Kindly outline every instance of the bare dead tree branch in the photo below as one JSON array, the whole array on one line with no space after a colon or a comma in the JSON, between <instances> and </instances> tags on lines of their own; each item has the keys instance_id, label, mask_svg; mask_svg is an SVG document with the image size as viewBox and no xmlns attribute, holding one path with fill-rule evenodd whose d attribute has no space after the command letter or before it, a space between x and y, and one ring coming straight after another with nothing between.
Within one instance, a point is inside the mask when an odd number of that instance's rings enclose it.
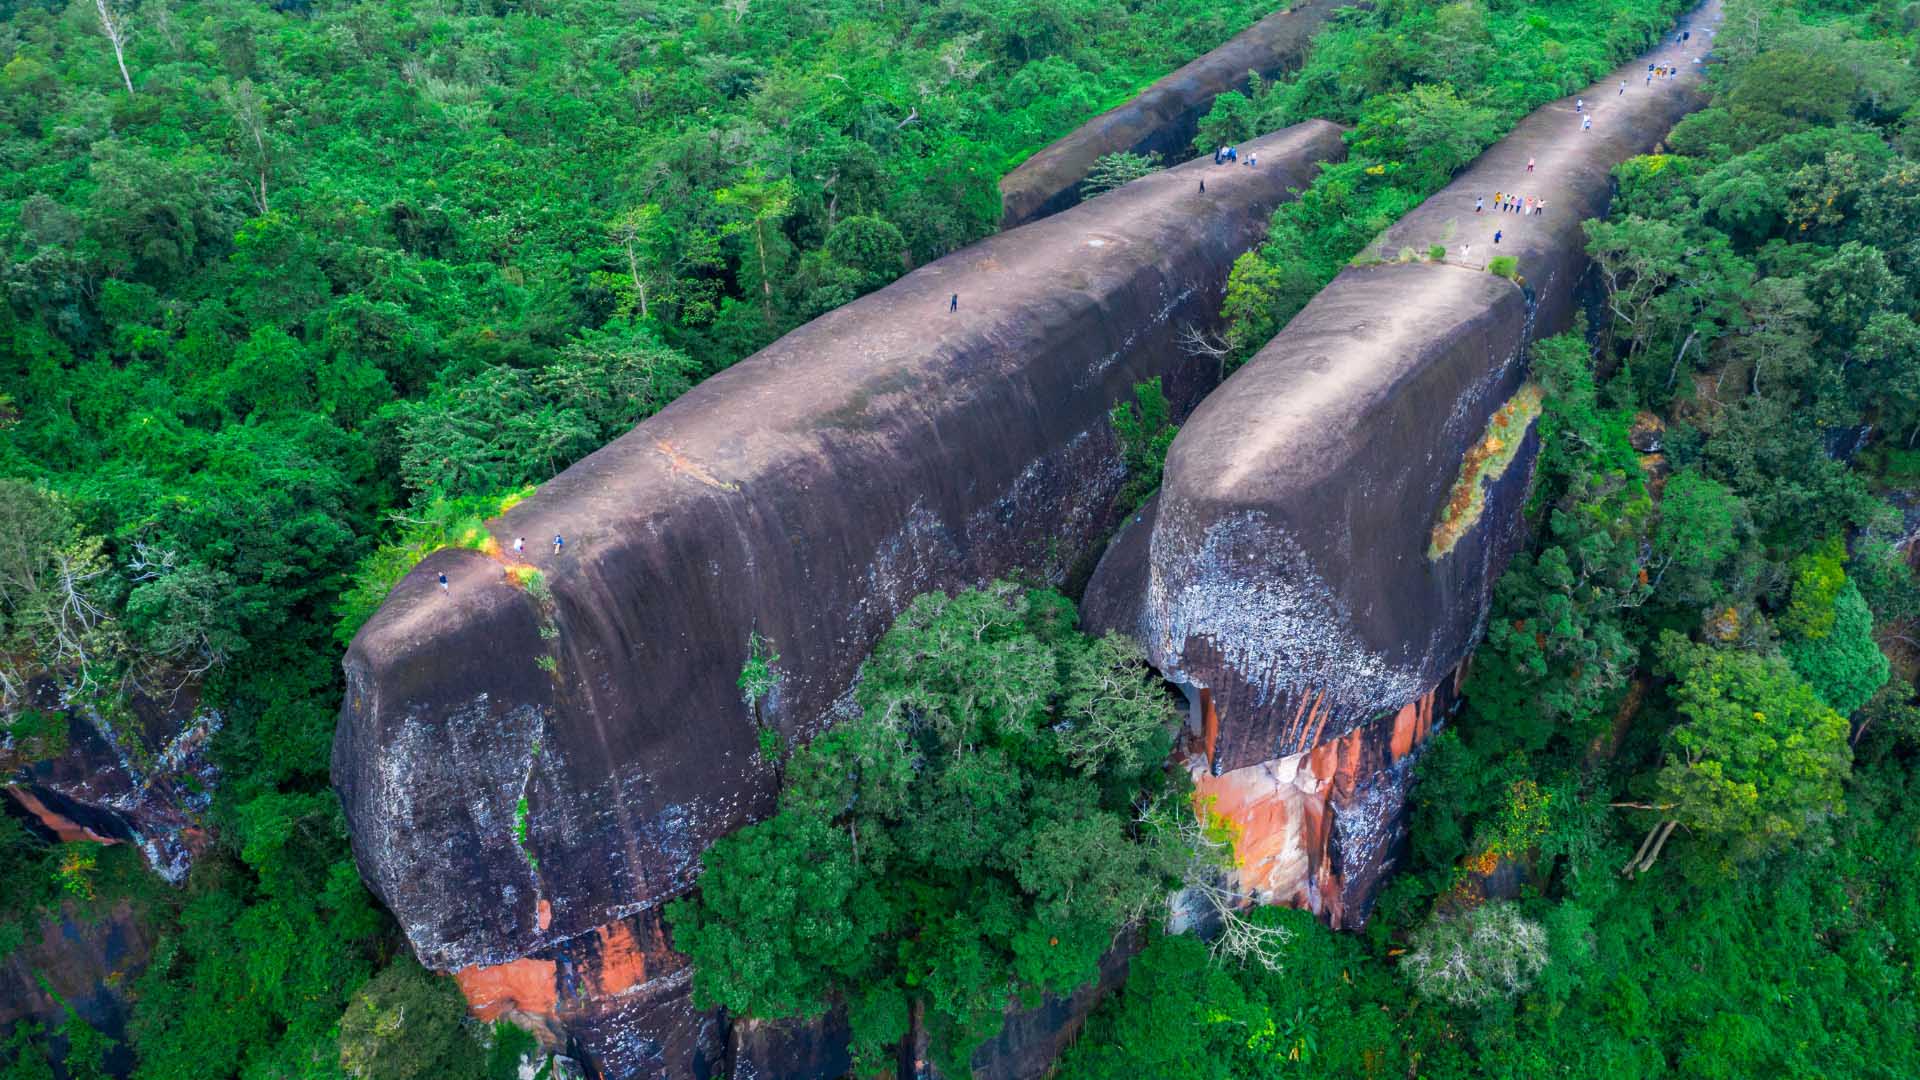
<instances>
[{"instance_id":1,"label":"bare dead tree branch","mask_svg":"<svg viewBox=\"0 0 1920 1080\"><path fill-rule=\"evenodd\" d=\"M112 0L95 0L95 6L104 33L113 49L126 91L130 96L134 92L124 57L124 49L128 38L122 14L114 10Z\"/></svg>"}]
</instances>

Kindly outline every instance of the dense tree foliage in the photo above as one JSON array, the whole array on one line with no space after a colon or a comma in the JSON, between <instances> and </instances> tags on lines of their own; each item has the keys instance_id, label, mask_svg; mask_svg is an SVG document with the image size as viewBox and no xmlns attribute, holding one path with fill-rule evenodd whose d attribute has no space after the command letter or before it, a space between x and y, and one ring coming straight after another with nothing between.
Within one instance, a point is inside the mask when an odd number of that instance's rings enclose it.
<instances>
[{"instance_id":1,"label":"dense tree foliage","mask_svg":"<svg viewBox=\"0 0 1920 1080\"><path fill-rule=\"evenodd\" d=\"M1270 10L1252 2L724 0L718 7L588 0L426 6L209 0L0 5L0 677L7 765L59 753L64 720L17 707L26 678L51 668L101 708L196 680L223 717L211 848L179 891L142 876L130 849L48 848L0 817L0 952L12 950L50 907L134 901L160 934L127 1031L139 1078L510 1075L527 1042L462 1020L450 986L414 967L355 873L326 775L341 647L404 570L433 548L478 542L478 524L569 463L772 338L994 228L996 178L1025 154ZM1156 935L1064 1064L1065 1076L1914 1076L1920 880L1914 869L1919 593L1884 494L1920 487L1920 208L1913 14L1888 0L1727 0L1712 106L1674 131L1667 152L1623 164L1614 214L1587 225L1607 318L1534 350L1545 401L1531 545L1503 576L1464 710L1422 761L1412 861L1365 935L1332 935L1298 912L1256 912L1268 966L1219 964L1199 939ZM949 1068L998 1029L1006 1005L1088 982L1103 951L1205 853L1161 765L1171 705L1123 645L1080 635L1060 597L1003 587L916 602L867 665L858 718L797 750L762 741L784 777L779 813L711 850L702 892L673 910L701 1000L756 1016L806 1016L844 1006L865 1064L899 1040L917 1008ZM1384 0L1337 17L1298 73L1221 98L1200 127L1201 150L1314 116L1352 123L1351 159L1324 172L1235 266L1225 301L1230 354L1248 356L1376 237L1530 109L1584 85L1659 35L1688 0ZM1149 494L1173 432L1156 386L1113 409L1138 500ZM55 1041L84 1075L106 1043L73 1017L53 1032L16 1027L0 1066L36 1080ZM1088 180L1090 195L1155 164L1115 155ZM770 691L772 641L740 685L751 704Z\"/></svg>"},{"instance_id":2,"label":"dense tree foliage","mask_svg":"<svg viewBox=\"0 0 1920 1080\"><path fill-rule=\"evenodd\" d=\"M984 590L918 598L882 639L862 671L858 694L862 714L813 739L788 763L778 814L717 842L704 856L700 892L668 909L676 943L693 961L696 1000L756 1018L817 1017L836 1004L847 1007L860 1072L874 1073L906 1035L913 1006L921 1006L935 1056L950 1073L963 1076L974 1048L999 1031L1008 1004L1047 991L1063 993L1093 981L1118 932L1159 903L1193 855L1171 819L1185 813L1162 768L1178 717L1167 692L1125 639L1079 634L1071 604L1056 594L997 583Z\"/></svg>"}]
</instances>

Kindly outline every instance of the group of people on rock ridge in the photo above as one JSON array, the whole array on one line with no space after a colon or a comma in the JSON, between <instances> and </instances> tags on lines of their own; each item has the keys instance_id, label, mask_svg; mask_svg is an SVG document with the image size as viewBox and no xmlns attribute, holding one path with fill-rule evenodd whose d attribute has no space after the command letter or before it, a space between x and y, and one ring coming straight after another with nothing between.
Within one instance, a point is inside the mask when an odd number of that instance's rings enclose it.
<instances>
[{"instance_id":1,"label":"group of people on rock ridge","mask_svg":"<svg viewBox=\"0 0 1920 1080\"><path fill-rule=\"evenodd\" d=\"M526 548L526 537L516 537L512 547L513 554L517 557L524 556ZM553 539L553 555L558 556L564 548L565 543L564 538L561 534L556 534ZM442 592L450 592L450 583L447 574L443 572L438 574L437 583ZM505 572L510 573L510 568L506 568Z\"/></svg>"}]
</instances>

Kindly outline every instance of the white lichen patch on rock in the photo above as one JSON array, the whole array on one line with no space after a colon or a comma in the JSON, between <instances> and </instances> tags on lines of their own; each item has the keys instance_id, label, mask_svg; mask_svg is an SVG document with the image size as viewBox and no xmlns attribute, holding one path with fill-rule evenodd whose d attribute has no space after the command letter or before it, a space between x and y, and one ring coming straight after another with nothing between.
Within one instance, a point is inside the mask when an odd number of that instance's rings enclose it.
<instances>
[{"instance_id":1,"label":"white lichen patch on rock","mask_svg":"<svg viewBox=\"0 0 1920 1080\"><path fill-rule=\"evenodd\" d=\"M1416 665L1401 665L1369 646L1356 634L1347 602L1328 582L1289 531L1262 510L1245 510L1219 519L1208 527L1193 550L1175 550L1189 543L1185 530L1157 529L1152 540L1152 571L1147 584L1149 648L1157 667L1171 677L1207 686L1207 680L1182 670L1193 639L1209 641L1223 663L1257 691L1256 705L1266 705L1313 689L1335 703L1368 706L1409 701L1423 691Z\"/></svg>"}]
</instances>

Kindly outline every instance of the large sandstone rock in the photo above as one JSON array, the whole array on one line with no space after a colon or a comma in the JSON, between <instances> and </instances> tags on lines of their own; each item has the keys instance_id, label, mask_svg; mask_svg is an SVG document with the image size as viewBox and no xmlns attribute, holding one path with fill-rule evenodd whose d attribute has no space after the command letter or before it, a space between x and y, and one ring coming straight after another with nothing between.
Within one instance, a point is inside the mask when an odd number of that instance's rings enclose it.
<instances>
[{"instance_id":1,"label":"large sandstone rock","mask_svg":"<svg viewBox=\"0 0 1920 1080\"><path fill-rule=\"evenodd\" d=\"M770 641L781 680L760 719L790 739L805 739L830 720L874 640L914 595L1016 573L1057 582L1091 561L1115 521L1113 498L1126 477L1107 412L1138 381L1158 375L1182 415L1213 385L1216 371L1181 352L1180 331L1215 326L1230 263L1263 235L1270 211L1345 149L1337 126L1313 121L1254 142L1261 168L1216 169L1204 160L1153 175L1082 207L957 252L798 330L697 388L490 524L496 552L527 536L524 561L466 549L437 552L410 574L357 636L345 659L348 690L334 746L334 773L363 877L394 913L423 962L479 982L501 971L519 1011L559 1017L610 1075L704 1075L728 1039L687 1004L683 975L648 950L645 979L567 1002L568 971L603 971L606 953L567 958L689 888L706 844L771 810L775 778L756 754L756 721L735 685L754 633Z\"/></svg>"},{"instance_id":2,"label":"large sandstone rock","mask_svg":"<svg viewBox=\"0 0 1920 1080\"><path fill-rule=\"evenodd\" d=\"M146 967L156 938L143 910L126 900L100 908L68 899L43 914L20 945L0 960L0 1032L10 1031L16 1023L34 1022L49 1034L65 1023L67 1007L117 1044L104 1058L109 1075L126 1076L132 1071L133 1058L127 1038L132 983ZM64 1060L67 1045L62 1037L45 1043L56 1062Z\"/></svg>"},{"instance_id":3,"label":"large sandstone rock","mask_svg":"<svg viewBox=\"0 0 1920 1080\"><path fill-rule=\"evenodd\" d=\"M1270 14L1231 40L1155 82L1135 98L1100 115L1028 158L999 182L1003 205L1002 229L1012 229L1080 203L1082 183L1100 156L1121 152L1160 154L1171 161L1187 158L1200 121L1218 95L1244 88L1251 72L1270 77L1301 64L1313 37L1334 10L1355 5L1354 0L1306 0Z\"/></svg>"},{"instance_id":4,"label":"large sandstone rock","mask_svg":"<svg viewBox=\"0 0 1920 1080\"><path fill-rule=\"evenodd\" d=\"M55 753L41 754L46 739L0 743L0 789L31 828L48 839L135 844L156 873L172 884L183 882L195 855L207 842L200 818L210 804L219 773L208 751L221 719L217 712L199 707L199 687L192 683L164 697L133 694L122 713L111 717L68 695L55 678L40 678L29 685L27 706L53 717L63 728Z\"/></svg>"},{"instance_id":5,"label":"large sandstone rock","mask_svg":"<svg viewBox=\"0 0 1920 1080\"><path fill-rule=\"evenodd\" d=\"M1378 263L1348 268L1194 413L1169 451L1162 494L1108 555L1092 581L1085 609L1091 623L1138 635L1156 666L1195 698L1212 785L1250 810L1248 844L1266 868L1244 867L1256 887L1354 926L1391 859L1403 778L1405 710L1435 715L1436 691L1452 682L1484 627L1494 581L1517 542L1537 444L1521 399L1526 345L1571 327L1589 266L1580 221L1607 213L1614 164L1654 148L1676 121L1705 102L1697 64L1674 81L1644 83L1645 65L1692 56L1668 44L1583 92L1595 126L1583 131L1571 98L1538 110L1443 190L1390 229L1371 250ZM1435 530L1472 448L1490 446L1489 434L1513 457L1472 480L1480 506L1436 550ZM1332 744L1356 762L1339 783L1369 795L1364 827L1354 827L1355 798L1295 797L1303 767L1315 792L1330 782L1314 756ZM1475 198L1513 191L1547 200L1543 215L1475 213ZM1484 271L1494 254L1517 259L1518 283ZM1511 428L1489 429L1490 420L1511 402L1518 411ZM1718 0L1695 13L1697 31L1718 21ZM1448 248L1444 261L1426 260L1431 245Z\"/></svg>"}]
</instances>

